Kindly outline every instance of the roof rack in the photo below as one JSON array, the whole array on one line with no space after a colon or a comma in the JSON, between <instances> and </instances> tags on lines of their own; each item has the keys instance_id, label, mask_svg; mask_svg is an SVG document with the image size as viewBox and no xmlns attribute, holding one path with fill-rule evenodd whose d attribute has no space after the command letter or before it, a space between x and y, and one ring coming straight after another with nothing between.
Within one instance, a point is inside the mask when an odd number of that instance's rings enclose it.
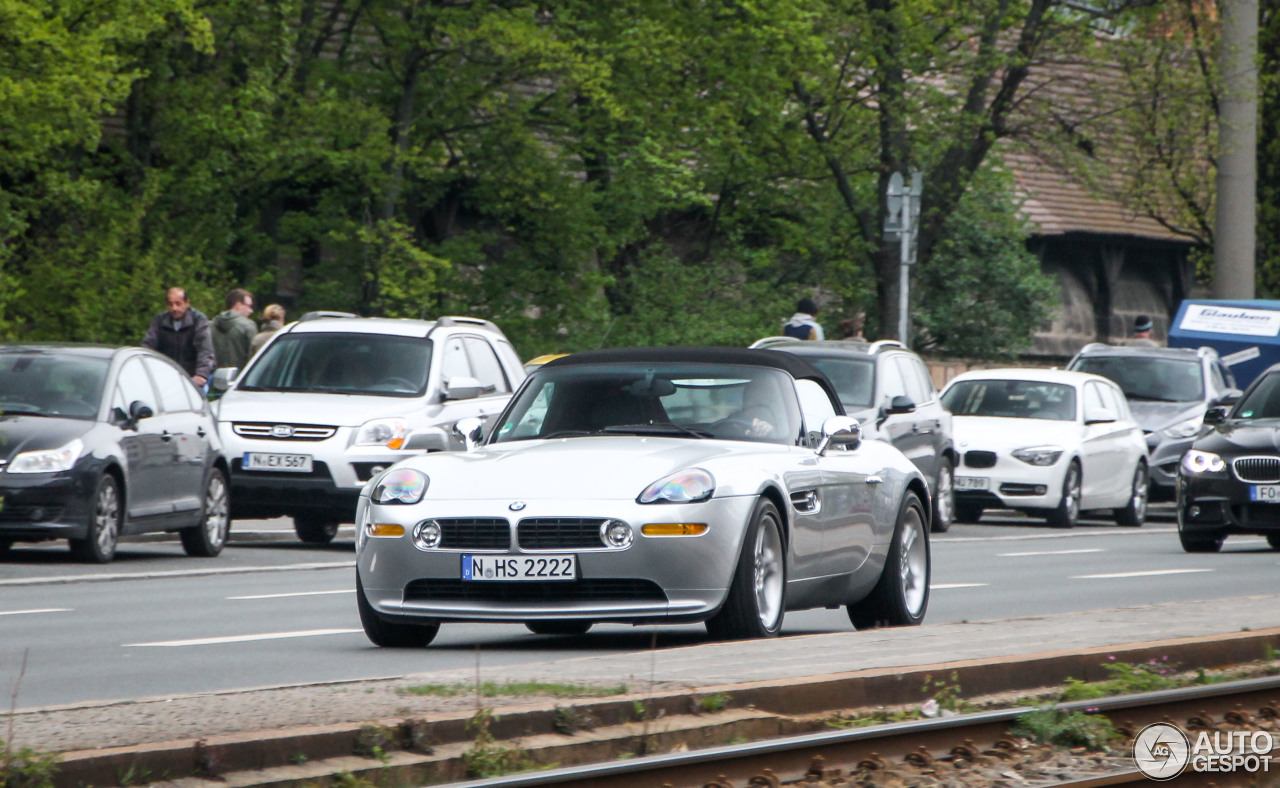
<instances>
[{"instance_id":1,"label":"roof rack","mask_svg":"<svg viewBox=\"0 0 1280 788\"><path fill-rule=\"evenodd\" d=\"M760 339L750 345L749 348L754 349L766 348L776 345L803 341L796 337L784 336L772 336Z\"/></svg>"},{"instance_id":2,"label":"roof rack","mask_svg":"<svg viewBox=\"0 0 1280 788\"><path fill-rule=\"evenodd\" d=\"M890 349L905 349L905 345L901 342L897 340L880 340L870 343L869 348L869 352L875 354Z\"/></svg>"},{"instance_id":3,"label":"roof rack","mask_svg":"<svg viewBox=\"0 0 1280 788\"><path fill-rule=\"evenodd\" d=\"M360 316L354 313L339 311L321 311L310 311L298 318L298 322L305 322L318 319L329 318L356 318Z\"/></svg>"},{"instance_id":4,"label":"roof rack","mask_svg":"<svg viewBox=\"0 0 1280 788\"><path fill-rule=\"evenodd\" d=\"M480 318L469 316L447 315L437 317L426 335L428 339L436 329L464 325L492 332L501 335L501 331L493 322Z\"/></svg>"}]
</instances>

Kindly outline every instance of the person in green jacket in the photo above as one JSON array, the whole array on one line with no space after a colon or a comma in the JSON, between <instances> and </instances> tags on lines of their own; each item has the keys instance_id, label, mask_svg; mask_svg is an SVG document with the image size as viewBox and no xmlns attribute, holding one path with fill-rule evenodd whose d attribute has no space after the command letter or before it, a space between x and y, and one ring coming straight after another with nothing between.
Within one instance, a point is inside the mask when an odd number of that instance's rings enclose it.
<instances>
[{"instance_id":1,"label":"person in green jacket","mask_svg":"<svg viewBox=\"0 0 1280 788\"><path fill-rule=\"evenodd\" d=\"M243 368L250 356L250 346L254 337L257 333L257 325L248 317L254 310L253 297L247 290L236 288L228 292L226 298L227 309L212 320L212 335L217 367L228 367Z\"/></svg>"}]
</instances>

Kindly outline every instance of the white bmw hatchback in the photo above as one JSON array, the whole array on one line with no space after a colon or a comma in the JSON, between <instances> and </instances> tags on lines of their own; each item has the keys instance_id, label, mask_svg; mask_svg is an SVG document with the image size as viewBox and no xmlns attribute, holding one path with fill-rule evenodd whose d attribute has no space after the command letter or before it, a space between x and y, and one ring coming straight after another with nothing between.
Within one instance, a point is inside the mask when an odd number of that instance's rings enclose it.
<instances>
[{"instance_id":1,"label":"white bmw hatchback","mask_svg":"<svg viewBox=\"0 0 1280 788\"><path fill-rule=\"evenodd\" d=\"M961 460L955 476L956 515L960 522L977 522L985 509L1006 508L1045 518L1056 527L1074 527L1082 511L1109 510L1120 525L1141 526L1145 520L1148 495L1148 451L1142 430L1131 415L1122 391L1111 380L1092 374L1058 370L1025 368L980 370L961 374L950 382L942 394L942 404L953 413L953 435Z\"/></svg>"}]
</instances>

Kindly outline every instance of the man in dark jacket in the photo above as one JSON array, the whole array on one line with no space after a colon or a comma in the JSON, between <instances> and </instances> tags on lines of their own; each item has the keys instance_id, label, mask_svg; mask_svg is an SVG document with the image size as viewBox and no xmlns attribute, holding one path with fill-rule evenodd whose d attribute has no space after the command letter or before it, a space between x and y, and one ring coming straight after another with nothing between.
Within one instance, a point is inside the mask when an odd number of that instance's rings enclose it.
<instances>
[{"instance_id":1,"label":"man in dark jacket","mask_svg":"<svg viewBox=\"0 0 1280 788\"><path fill-rule=\"evenodd\" d=\"M251 354L251 344L258 329L249 316L254 310L252 294L245 290L237 288L229 291L226 297L226 310L215 317L212 322L212 335L217 367L231 367L243 369Z\"/></svg>"},{"instance_id":2,"label":"man in dark jacket","mask_svg":"<svg viewBox=\"0 0 1280 788\"><path fill-rule=\"evenodd\" d=\"M215 368L215 358L210 324L205 314L191 307L185 288L174 287L169 289L167 296L167 310L153 318L142 342L142 346L154 349L177 362L190 376L197 387L204 391Z\"/></svg>"}]
</instances>

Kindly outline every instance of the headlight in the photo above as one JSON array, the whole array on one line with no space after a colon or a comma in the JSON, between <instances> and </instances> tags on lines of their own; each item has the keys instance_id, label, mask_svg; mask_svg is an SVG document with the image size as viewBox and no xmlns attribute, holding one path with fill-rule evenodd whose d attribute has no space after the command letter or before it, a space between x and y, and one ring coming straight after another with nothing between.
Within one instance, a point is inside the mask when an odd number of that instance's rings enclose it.
<instances>
[{"instance_id":1,"label":"headlight","mask_svg":"<svg viewBox=\"0 0 1280 788\"><path fill-rule=\"evenodd\" d=\"M1170 438L1178 439L1196 436L1201 428L1203 421L1203 415L1197 415L1192 417L1171 426L1163 430L1163 434Z\"/></svg>"},{"instance_id":2,"label":"headlight","mask_svg":"<svg viewBox=\"0 0 1280 788\"><path fill-rule=\"evenodd\" d=\"M642 504L655 503L688 503L704 501L713 495L715 483L711 474L701 469L691 469L669 475L649 485L637 498L637 502Z\"/></svg>"},{"instance_id":3,"label":"headlight","mask_svg":"<svg viewBox=\"0 0 1280 788\"><path fill-rule=\"evenodd\" d=\"M1063 453L1063 448L1058 446L1037 446L1014 450L1012 454L1016 459L1034 466L1052 466Z\"/></svg>"},{"instance_id":4,"label":"headlight","mask_svg":"<svg viewBox=\"0 0 1280 788\"><path fill-rule=\"evenodd\" d=\"M1185 472L1191 474L1214 473L1223 471L1226 467L1223 459L1218 454L1191 449L1184 455L1181 466Z\"/></svg>"},{"instance_id":5,"label":"headlight","mask_svg":"<svg viewBox=\"0 0 1280 788\"><path fill-rule=\"evenodd\" d=\"M83 442L79 439L75 439L57 449L25 452L18 454L7 467L8 473L45 473L70 471L83 450Z\"/></svg>"},{"instance_id":6,"label":"headlight","mask_svg":"<svg viewBox=\"0 0 1280 788\"><path fill-rule=\"evenodd\" d=\"M384 418L369 421L362 425L358 431L355 440L355 445L383 445L392 449L400 449L404 444L408 427L406 420L399 418Z\"/></svg>"},{"instance_id":7,"label":"headlight","mask_svg":"<svg viewBox=\"0 0 1280 788\"><path fill-rule=\"evenodd\" d=\"M386 473L379 479L372 492L371 499L374 504L415 504L421 501L429 485L428 477L417 471L406 468L399 468Z\"/></svg>"}]
</instances>

